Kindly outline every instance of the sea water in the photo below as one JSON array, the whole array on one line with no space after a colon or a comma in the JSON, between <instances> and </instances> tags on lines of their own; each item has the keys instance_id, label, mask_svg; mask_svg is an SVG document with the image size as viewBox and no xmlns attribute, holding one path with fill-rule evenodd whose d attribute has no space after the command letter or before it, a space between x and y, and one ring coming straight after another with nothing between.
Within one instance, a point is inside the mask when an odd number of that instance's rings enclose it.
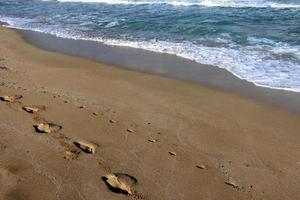
<instances>
[{"instance_id":1,"label":"sea water","mask_svg":"<svg viewBox=\"0 0 300 200\"><path fill-rule=\"evenodd\" d=\"M300 0L0 0L0 21L6 22L11 27L47 33L66 38L97 41L110 45L126 46L173 54L205 64L226 69L238 77L261 86L300 92Z\"/></svg>"}]
</instances>

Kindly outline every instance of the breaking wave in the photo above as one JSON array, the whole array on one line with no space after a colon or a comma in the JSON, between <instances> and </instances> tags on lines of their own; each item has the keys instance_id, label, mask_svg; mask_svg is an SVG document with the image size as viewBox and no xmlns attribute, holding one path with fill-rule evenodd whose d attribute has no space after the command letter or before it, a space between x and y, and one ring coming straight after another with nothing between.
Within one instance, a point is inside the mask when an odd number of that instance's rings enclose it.
<instances>
[{"instance_id":1,"label":"breaking wave","mask_svg":"<svg viewBox=\"0 0 300 200\"><path fill-rule=\"evenodd\" d=\"M175 0L177 1L171 0L57 0L55 1L64 2L70 2L93 3L117 4L119 4L140 5L147 4L167 4L177 6L190 6L213 7L221 7L242 8L296 8L300 8L300 2L299 4L293 3L283 3L275 1L259 0ZM48 0L43 0L46 1L50 1Z\"/></svg>"}]
</instances>

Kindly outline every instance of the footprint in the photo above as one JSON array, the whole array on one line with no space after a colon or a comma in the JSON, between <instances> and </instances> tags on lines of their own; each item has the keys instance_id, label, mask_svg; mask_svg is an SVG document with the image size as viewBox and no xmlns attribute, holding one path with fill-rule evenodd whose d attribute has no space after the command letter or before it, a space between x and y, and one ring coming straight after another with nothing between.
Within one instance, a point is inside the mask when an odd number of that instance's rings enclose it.
<instances>
[{"instance_id":1,"label":"footprint","mask_svg":"<svg viewBox=\"0 0 300 200\"><path fill-rule=\"evenodd\" d=\"M95 145L92 144L87 142L81 141L75 141L73 144L83 151L83 152L91 154L95 154L96 153L96 149Z\"/></svg>"},{"instance_id":2,"label":"footprint","mask_svg":"<svg viewBox=\"0 0 300 200\"><path fill-rule=\"evenodd\" d=\"M32 106L25 106L21 108L23 109L23 110L27 112L32 114L38 112L39 110L39 108Z\"/></svg>"},{"instance_id":3,"label":"footprint","mask_svg":"<svg viewBox=\"0 0 300 200\"><path fill-rule=\"evenodd\" d=\"M36 131L36 132L43 133L53 133L57 132L62 129L62 126L58 125L54 123L48 123L44 122L46 123L41 123L34 125L33 125Z\"/></svg>"},{"instance_id":4,"label":"footprint","mask_svg":"<svg viewBox=\"0 0 300 200\"><path fill-rule=\"evenodd\" d=\"M18 100L24 97L21 95L2 95L4 96L0 96L0 100L10 103L13 103Z\"/></svg>"},{"instance_id":5,"label":"footprint","mask_svg":"<svg viewBox=\"0 0 300 200\"><path fill-rule=\"evenodd\" d=\"M133 189L134 187L137 183L138 182L136 178L128 174L122 173L114 173L103 176L101 179L106 183L106 184L110 190L116 193L127 194L133 194Z\"/></svg>"},{"instance_id":6,"label":"footprint","mask_svg":"<svg viewBox=\"0 0 300 200\"><path fill-rule=\"evenodd\" d=\"M26 105L28 106L23 106L22 109L27 112L31 114L34 114L41 111L46 111L46 106L42 106L30 105Z\"/></svg>"}]
</instances>

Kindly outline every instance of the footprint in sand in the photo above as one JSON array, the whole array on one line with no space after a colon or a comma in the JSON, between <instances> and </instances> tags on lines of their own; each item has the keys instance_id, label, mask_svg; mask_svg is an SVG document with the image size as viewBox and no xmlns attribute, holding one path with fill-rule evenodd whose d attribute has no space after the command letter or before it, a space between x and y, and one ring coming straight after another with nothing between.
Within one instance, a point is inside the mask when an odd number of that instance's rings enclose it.
<instances>
[{"instance_id":1,"label":"footprint in sand","mask_svg":"<svg viewBox=\"0 0 300 200\"><path fill-rule=\"evenodd\" d=\"M52 123L38 123L40 124L33 125L36 131L40 133L52 133L57 132L62 129L62 126Z\"/></svg>"},{"instance_id":2,"label":"footprint in sand","mask_svg":"<svg viewBox=\"0 0 300 200\"><path fill-rule=\"evenodd\" d=\"M133 193L134 188L137 183L138 182L136 178L128 174L122 173L114 173L103 176L101 179L106 183L106 184L110 190L116 193L127 194L132 195Z\"/></svg>"},{"instance_id":3,"label":"footprint in sand","mask_svg":"<svg viewBox=\"0 0 300 200\"><path fill-rule=\"evenodd\" d=\"M195 166L199 169L206 169L208 168L204 165L200 164L201 165L197 165Z\"/></svg>"},{"instance_id":4,"label":"footprint in sand","mask_svg":"<svg viewBox=\"0 0 300 200\"><path fill-rule=\"evenodd\" d=\"M29 106L25 106L21 108L23 109L23 110L29 113L35 113L39 111L39 108L37 107Z\"/></svg>"},{"instance_id":5,"label":"footprint in sand","mask_svg":"<svg viewBox=\"0 0 300 200\"><path fill-rule=\"evenodd\" d=\"M126 131L130 133L133 133L135 131L132 129L127 129Z\"/></svg>"},{"instance_id":6,"label":"footprint in sand","mask_svg":"<svg viewBox=\"0 0 300 200\"><path fill-rule=\"evenodd\" d=\"M31 114L35 114L34 116L34 120L37 122L44 121L46 120L42 120L44 119L39 115L37 114L41 111L46 111L46 106L41 106L31 105L29 106L28 104L27 106L23 106L22 109L23 110Z\"/></svg>"},{"instance_id":7,"label":"footprint in sand","mask_svg":"<svg viewBox=\"0 0 300 200\"><path fill-rule=\"evenodd\" d=\"M109 120L110 123L116 123L116 120L110 119L112 120Z\"/></svg>"},{"instance_id":8,"label":"footprint in sand","mask_svg":"<svg viewBox=\"0 0 300 200\"><path fill-rule=\"evenodd\" d=\"M175 152L169 151L168 153L172 156L176 156L177 154Z\"/></svg>"},{"instance_id":9,"label":"footprint in sand","mask_svg":"<svg viewBox=\"0 0 300 200\"><path fill-rule=\"evenodd\" d=\"M14 103L15 101L20 99L24 97L21 95L3 95L5 96L0 96L0 100L10 103Z\"/></svg>"},{"instance_id":10,"label":"footprint in sand","mask_svg":"<svg viewBox=\"0 0 300 200\"><path fill-rule=\"evenodd\" d=\"M98 112L94 112L92 113L94 116L98 116L100 114Z\"/></svg>"},{"instance_id":11,"label":"footprint in sand","mask_svg":"<svg viewBox=\"0 0 300 200\"><path fill-rule=\"evenodd\" d=\"M153 139L148 139L149 142L154 143L158 141L159 140Z\"/></svg>"},{"instance_id":12,"label":"footprint in sand","mask_svg":"<svg viewBox=\"0 0 300 200\"><path fill-rule=\"evenodd\" d=\"M74 144L76 146L86 153L95 154L96 152L96 148L93 144L83 141L75 141Z\"/></svg>"}]
</instances>

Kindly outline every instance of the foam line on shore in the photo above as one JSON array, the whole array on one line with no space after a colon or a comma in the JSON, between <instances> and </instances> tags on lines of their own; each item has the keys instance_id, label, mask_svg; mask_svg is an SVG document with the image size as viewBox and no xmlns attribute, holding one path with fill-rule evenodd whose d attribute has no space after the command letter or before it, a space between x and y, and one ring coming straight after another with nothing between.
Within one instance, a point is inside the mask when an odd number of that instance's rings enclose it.
<instances>
[{"instance_id":1,"label":"foam line on shore","mask_svg":"<svg viewBox=\"0 0 300 200\"><path fill-rule=\"evenodd\" d=\"M57 1L65 3L73 2L86 3L96 3L117 4L135 5L156 4L166 4L176 6L191 6L212 7L220 7L241 8L283 8L281 9L290 8L300 8L300 4L293 4L279 3L271 1L267 2L245 1L231 1L213 0L191 1L186 0L168 1L150 1L152 0L147 1L141 0L143 1L123 0L57 0ZM43 0L46 1L50 1L48 0Z\"/></svg>"},{"instance_id":2,"label":"foam line on shore","mask_svg":"<svg viewBox=\"0 0 300 200\"><path fill-rule=\"evenodd\" d=\"M32 19L19 19L3 18L2 16L1 20L10 24L5 26L25 30L29 30L54 35L58 37L77 40L94 41L113 46L118 46L129 47L146 50L154 52L172 54L184 58L195 61L201 64L205 64L214 66L225 69L240 79L253 83L257 86L287 91L300 92L300 81L298 81L300 74L297 73L297 65L288 61L265 60L264 57L270 57L274 56L262 50L264 49L259 50L254 45L254 50L250 48L245 48L236 46L235 48L221 47L209 47L198 45L191 43L176 43L156 40L152 41L137 41L117 39L99 37L91 38L84 37L60 30L43 28L35 28L23 26L23 24L30 23ZM296 47L289 46L284 44L280 44L276 45L272 44L269 48L273 48L273 52L287 52L291 51L300 57L300 52L295 52ZM249 40L258 44L263 43L262 48L266 47L271 41L262 41L255 38L249 38ZM282 71L281 66L285 66L285 71ZM289 74L290 78L286 79L287 74ZM224 40L224 38L220 38L220 40Z\"/></svg>"}]
</instances>

